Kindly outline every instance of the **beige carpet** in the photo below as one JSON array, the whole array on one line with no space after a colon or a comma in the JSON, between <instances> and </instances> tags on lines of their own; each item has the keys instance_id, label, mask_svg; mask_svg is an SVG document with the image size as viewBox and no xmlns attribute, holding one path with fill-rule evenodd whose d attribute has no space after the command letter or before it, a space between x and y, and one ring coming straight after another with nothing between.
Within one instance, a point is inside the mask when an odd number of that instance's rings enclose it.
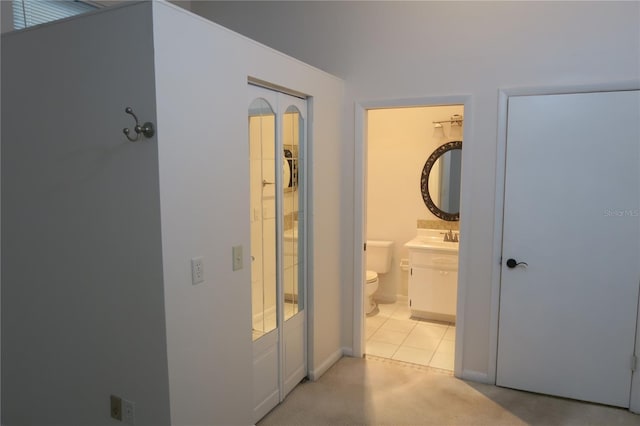
<instances>
[{"instance_id":1,"label":"beige carpet","mask_svg":"<svg viewBox=\"0 0 640 426\"><path fill-rule=\"evenodd\" d=\"M374 359L343 358L321 377L318 381L302 383L290 393L286 400L259 422L259 426L279 425L518 425L640 425L640 417L622 409L529 393L459 380L449 374L388 360Z\"/></svg>"}]
</instances>

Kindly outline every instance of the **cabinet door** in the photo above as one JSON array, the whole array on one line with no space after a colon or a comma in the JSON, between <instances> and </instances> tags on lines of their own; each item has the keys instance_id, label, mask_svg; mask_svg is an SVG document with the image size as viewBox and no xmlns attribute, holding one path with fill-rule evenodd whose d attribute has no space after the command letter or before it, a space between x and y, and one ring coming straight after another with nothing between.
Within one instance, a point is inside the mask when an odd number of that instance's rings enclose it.
<instances>
[{"instance_id":1,"label":"cabinet door","mask_svg":"<svg viewBox=\"0 0 640 426\"><path fill-rule=\"evenodd\" d=\"M457 271L426 267L413 267L411 271L409 290L409 296L411 303L411 309L421 311L450 315L456 315L457 277Z\"/></svg>"}]
</instances>

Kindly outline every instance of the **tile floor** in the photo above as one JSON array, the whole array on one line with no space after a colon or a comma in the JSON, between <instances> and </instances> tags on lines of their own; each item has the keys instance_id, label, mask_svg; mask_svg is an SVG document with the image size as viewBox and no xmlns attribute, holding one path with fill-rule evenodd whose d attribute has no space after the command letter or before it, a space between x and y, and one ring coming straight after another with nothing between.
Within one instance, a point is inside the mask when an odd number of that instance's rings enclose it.
<instances>
[{"instance_id":1,"label":"tile floor","mask_svg":"<svg viewBox=\"0 0 640 426\"><path fill-rule=\"evenodd\" d=\"M399 300L393 304L385 304L379 303L376 312L366 317L366 341L365 354L446 370L453 371L454 361L455 325L450 323L432 322L410 317L410 310L405 300Z\"/></svg>"}]
</instances>

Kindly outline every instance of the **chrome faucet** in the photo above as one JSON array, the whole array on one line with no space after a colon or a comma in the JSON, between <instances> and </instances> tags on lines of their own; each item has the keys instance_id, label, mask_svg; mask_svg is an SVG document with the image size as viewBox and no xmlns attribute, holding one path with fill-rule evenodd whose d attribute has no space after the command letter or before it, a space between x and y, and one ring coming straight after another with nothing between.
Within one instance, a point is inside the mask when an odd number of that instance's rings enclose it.
<instances>
[{"instance_id":1,"label":"chrome faucet","mask_svg":"<svg viewBox=\"0 0 640 426\"><path fill-rule=\"evenodd\" d=\"M447 232L442 233L440 234L444 235L443 241L446 242L457 242L459 241L457 233L453 233L451 229Z\"/></svg>"}]
</instances>

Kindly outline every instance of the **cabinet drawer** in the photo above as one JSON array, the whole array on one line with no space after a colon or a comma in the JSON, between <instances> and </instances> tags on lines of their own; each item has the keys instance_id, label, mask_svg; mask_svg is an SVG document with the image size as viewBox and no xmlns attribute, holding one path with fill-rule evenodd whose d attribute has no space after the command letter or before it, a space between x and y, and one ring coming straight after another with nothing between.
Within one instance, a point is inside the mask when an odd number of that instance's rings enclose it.
<instances>
[{"instance_id":1,"label":"cabinet drawer","mask_svg":"<svg viewBox=\"0 0 640 426\"><path fill-rule=\"evenodd\" d=\"M457 270L458 266L458 257L456 254L442 253L436 251L428 252L410 251L410 261L411 267L420 266L424 266L447 270Z\"/></svg>"}]
</instances>

